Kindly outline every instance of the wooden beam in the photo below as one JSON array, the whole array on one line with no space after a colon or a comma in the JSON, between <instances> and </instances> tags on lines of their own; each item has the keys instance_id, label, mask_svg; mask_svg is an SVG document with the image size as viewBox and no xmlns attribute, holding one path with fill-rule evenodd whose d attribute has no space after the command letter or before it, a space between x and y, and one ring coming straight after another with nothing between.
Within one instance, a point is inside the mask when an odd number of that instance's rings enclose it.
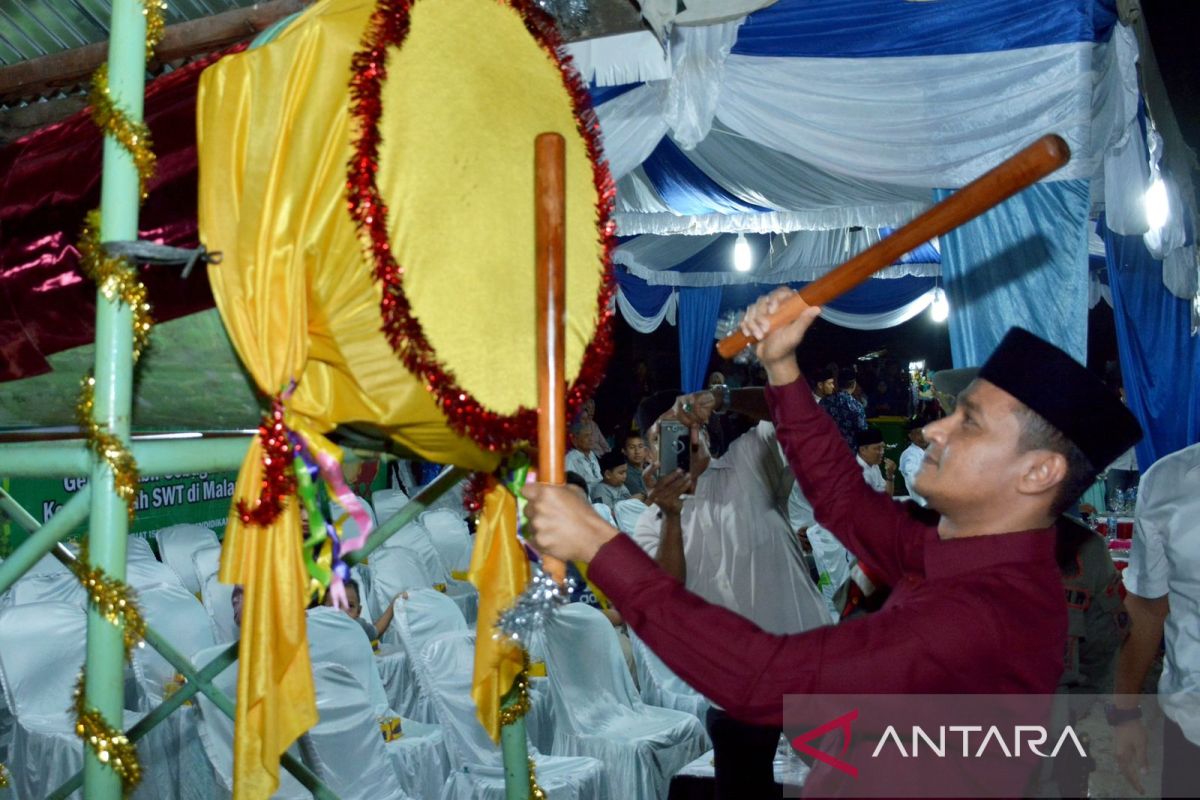
<instances>
[{"instance_id":1,"label":"wooden beam","mask_svg":"<svg viewBox=\"0 0 1200 800\"><path fill-rule=\"evenodd\" d=\"M251 6L168 26L149 67L152 71L160 64L206 54L253 37L275 22L306 7L309 0L270 0ZM40 98L55 91L74 88L86 82L93 71L107 59L108 42L104 41L48 55L0 68L0 103L12 103Z\"/></svg>"}]
</instances>

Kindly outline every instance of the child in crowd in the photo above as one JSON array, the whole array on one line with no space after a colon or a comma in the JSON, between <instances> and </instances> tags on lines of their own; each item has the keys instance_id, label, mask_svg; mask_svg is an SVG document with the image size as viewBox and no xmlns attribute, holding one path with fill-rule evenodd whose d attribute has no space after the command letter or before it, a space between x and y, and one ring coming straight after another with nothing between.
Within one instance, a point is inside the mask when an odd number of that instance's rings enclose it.
<instances>
[{"instance_id":1,"label":"child in crowd","mask_svg":"<svg viewBox=\"0 0 1200 800\"><path fill-rule=\"evenodd\" d=\"M631 493L626 484L628 469L625 453L621 452L609 452L599 458L602 477L601 482L590 487L591 502L602 503L615 513L615 507L618 502L631 498Z\"/></svg>"},{"instance_id":2,"label":"child in crowd","mask_svg":"<svg viewBox=\"0 0 1200 800\"><path fill-rule=\"evenodd\" d=\"M647 488L644 481L643 472L647 465L648 453L643 437L638 434L629 434L622 446L622 452L625 457L627 471L624 485L628 490L632 498L645 501L647 493Z\"/></svg>"},{"instance_id":3,"label":"child in crowd","mask_svg":"<svg viewBox=\"0 0 1200 800\"><path fill-rule=\"evenodd\" d=\"M395 596L380 616L373 624L361 618L362 608L359 586L356 580L350 579L345 582L345 591L349 607L344 610L346 614L356 621L373 644L379 640L390 626L393 618L393 608L395 601L400 595ZM333 606L331 594L327 592L324 599L324 605Z\"/></svg>"}]
</instances>

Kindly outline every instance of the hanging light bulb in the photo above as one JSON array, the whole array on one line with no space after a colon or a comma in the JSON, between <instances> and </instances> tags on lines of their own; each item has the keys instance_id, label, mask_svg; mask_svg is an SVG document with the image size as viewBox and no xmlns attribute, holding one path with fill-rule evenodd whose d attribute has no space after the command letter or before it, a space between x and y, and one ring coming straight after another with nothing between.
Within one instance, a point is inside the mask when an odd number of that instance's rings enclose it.
<instances>
[{"instance_id":1,"label":"hanging light bulb","mask_svg":"<svg viewBox=\"0 0 1200 800\"><path fill-rule=\"evenodd\" d=\"M934 291L934 296L930 306L930 316L932 320L937 323L944 323L949 317L950 307L944 291L939 285Z\"/></svg>"},{"instance_id":2,"label":"hanging light bulb","mask_svg":"<svg viewBox=\"0 0 1200 800\"><path fill-rule=\"evenodd\" d=\"M739 272L747 272L751 270L752 266L752 254L750 246L743 233L738 233L733 250L733 260L735 269Z\"/></svg>"},{"instance_id":3,"label":"hanging light bulb","mask_svg":"<svg viewBox=\"0 0 1200 800\"><path fill-rule=\"evenodd\" d=\"M1146 191L1143 198L1144 207L1149 228L1153 231L1161 230L1167 224L1170 209L1168 196L1165 184L1161 177L1155 177Z\"/></svg>"}]
</instances>

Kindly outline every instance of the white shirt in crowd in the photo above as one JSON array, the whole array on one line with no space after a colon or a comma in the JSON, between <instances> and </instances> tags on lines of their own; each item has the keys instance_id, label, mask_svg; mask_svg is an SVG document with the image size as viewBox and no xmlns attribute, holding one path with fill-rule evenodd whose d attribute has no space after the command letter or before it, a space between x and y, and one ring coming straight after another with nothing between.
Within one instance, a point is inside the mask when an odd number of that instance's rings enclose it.
<instances>
[{"instance_id":1,"label":"white shirt in crowd","mask_svg":"<svg viewBox=\"0 0 1200 800\"><path fill-rule=\"evenodd\" d=\"M866 483L872 488L879 492L886 492L886 482L879 466L869 464L859 456L856 455L856 460L858 464L863 471L863 476Z\"/></svg>"},{"instance_id":2,"label":"white shirt in crowd","mask_svg":"<svg viewBox=\"0 0 1200 800\"><path fill-rule=\"evenodd\" d=\"M565 464L565 471L574 472L584 478L587 483L589 496L593 487L602 481L602 471L596 454L591 451L585 453L573 447L566 455Z\"/></svg>"},{"instance_id":3,"label":"white shirt in crowd","mask_svg":"<svg viewBox=\"0 0 1200 800\"><path fill-rule=\"evenodd\" d=\"M831 623L830 617L810 578L795 534L785 514L789 493L794 481L776 441L774 427L768 422L763 422L736 439L722 457L714 459L699 480L693 497L685 501L681 519L687 572L686 587L707 600L741 614L769 632L779 634L797 633ZM633 537L650 556L657 555L662 525L657 506L652 505L638 518Z\"/></svg>"},{"instance_id":4,"label":"white shirt in crowd","mask_svg":"<svg viewBox=\"0 0 1200 800\"><path fill-rule=\"evenodd\" d=\"M1166 715L1176 722L1190 742L1200 745L1200 444L1195 444L1160 459L1141 477L1129 564L1123 575L1126 588L1138 596L1153 600L1168 595L1169 611L1164 628L1165 660L1158 687L1159 700Z\"/></svg>"},{"instance_id":5,"label":"white shirt in crowd","mask_svg":"<svg viewBox=\"0 0 1200 800\"><path fill-rule=\"evenodd\" d=\"M911 442L900 456L898 468L904 479L909 497L923 507L927 506L927 502L914 488L915 476L922 466L926 450Z\"/></svg>"}]
</instances>

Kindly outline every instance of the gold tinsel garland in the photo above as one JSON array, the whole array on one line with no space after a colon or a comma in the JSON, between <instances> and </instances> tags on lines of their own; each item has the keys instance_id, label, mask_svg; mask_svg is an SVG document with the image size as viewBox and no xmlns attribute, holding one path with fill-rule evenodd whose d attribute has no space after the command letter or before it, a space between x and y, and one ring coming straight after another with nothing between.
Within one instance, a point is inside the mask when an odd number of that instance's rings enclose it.
<instances>
[{"instance_id":1,"label":"gold tinsel garland","mask_svg":"<svg viewBox=\"0 0 1200 800\"><path fill-rule=\"evenodd\" d=\"M134 267L124 257L112 257L107 254L100 240L100 211L92 210L87 214L77 247L80 255L80 266L85 276L92 280L109 302L117 298L131 308L133 319L133 361L137 361L147 345L153 321L146 287L140 280Z\"/></svg>"},{"instance_id":2,"label":"gold tinsel garland","mask_svg":"<svg viewBox=\"0 0 1200 800\"><path fill-rule=\"evenodd\" d=\"M129 659L133 649L141 644L146 627L133 590L123 582L110 578L101 568L88 565L87 542L83 543L77 559L68 567L88 593L89 601L108 622L114 625L124 622L123 643L125 659ZM137 757L136 748L120 730L110 726L97 709L87 708L85 700L86 668L80 675L74 694L74 709L76 716L76 732L95 753L99 761L111 767L121 779L124 793L128 796L141 780L141 767Z\"/></svg>"},{"instance_id":3,"label":"gold tinsel garland","mask_svg":"<svg viewBox=\"0 0 1200 800\"><path fill-rule=\"evenodd\" d=\"M547 800L547 795L537 782L536 777L536 766L533 758L529 756L528 760L529 782L529 796L530 800Z\"/></svg>"},{"instance_id":4,"label":"gold tinsel garland","mask_svg":"<svg viewBox=\"0 0 1200 800\"><path fill-rule=\"evenodd\" d=\"M147 345L152 321L146 288L127 259L108 256L100 241L101 222L99 209L88 213L78 246L81 269L110 302L117 298L132 310L133 358L136 362ZM112 100L106 64L94 72L89 97L92 118L103 134L113 137L130 155L139 177L139 199L143 199L155 166L148 126L132 118ZM99 711L86 705L86 664L77 684L74 701L77 734L103 764L107 764L120 777L124 794L129 795L141 780L141 768L136 749L123 732L110 726ZM131 590L122 582L111 579L100 569L87 565L86 547L71 569L88 593L90 601L107 621L117 626L124 620L123 640L126 660L144 636L145 624ZM76 412L90 449L109 466L114 478L114 490L125 502L132 518L138 489L137 465L131 453L120 439L102 428L94 421L94 379L90 374L83 379ZM146 18L146 61L164 36L166 0L142 0L142 12Z\"/></svg>"},{"instance_id":5,"label":"gold tinsel garland","mask_svg":"<svg viewBox=\"0 0 1200 800\"><path fill-rule=\"evenodd\" d=\"M130 519L134 517L139 481L139 476L136 462L132 454L119 438L103 429L94 419L94 392L95 378L88 374L81 382L81 391L76 407L76 420L83 432L89 449L108 465L113 475L114 492L125 502Z\"/></svg>"},{"instance_id":6,"label":"gold tinsel garland","mask_svg":"<svg viewBox=\"0 0 1200 800\"><path fill-rule=\"evenodd\" d=\"M85 673L81 672L74 692L74 709L76 716L76 733L95 753L100 762L109 766L120 777L124 795L130 795L141 780L141 768L135 746L122 731L111 727L97 710L85 707Z\"/></svg>"},{"instance_id":7,"label":"gold tinsel garland","mask_svg":"<svg viewBox=\"0 0 1200 800\"><path fill-rule=\"evenodd\" d=\"M139 179L139 196L144 200L147 195L146 185L155 172L156 158L152 150L152 141L148 126L142 121L131 117L114 102L109 86L107 65L102 65L93 73L88 97L91 118L100 130L114 138L132 157Z\"/></svg>"},{"instance_id":8,"label":"gold tinsel garland","mask_svg":"<svg viewBox=\"0 0 1200 800\"><path fill-rule=\"evenodd\" d=\"M528 688L528 655L525 656L526 662L525 666L514 681L514 688L517 693L517 698L515 702L500 709L499 718L501 727L513 724L529 712L531 705Z\"/></svg>"},{"instance_id":9,"label":"gold tinsel garland","mask_svg":"<svg viewBox=\"0 0 1200 800\"><path fill-rule=\"evenodd\" d=\"M0 789L8 788L9 784L7 769L2 762L0 764Z\"/></svg>"}]
</instances>

